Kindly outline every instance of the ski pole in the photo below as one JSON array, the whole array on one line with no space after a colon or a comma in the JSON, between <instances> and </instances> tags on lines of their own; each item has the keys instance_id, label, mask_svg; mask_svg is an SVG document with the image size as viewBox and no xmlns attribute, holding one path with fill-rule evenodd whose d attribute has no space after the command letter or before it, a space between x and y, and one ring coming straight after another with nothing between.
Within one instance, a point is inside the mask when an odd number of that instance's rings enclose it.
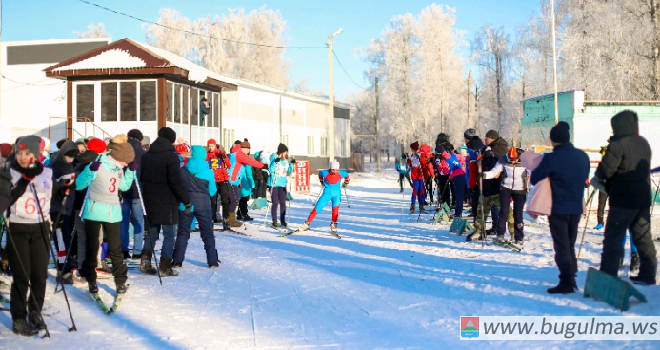
<instances>
[{"instance_id":1,"label":"ski pole","mask_svg":"<svg viewBox=\"0 0 660 350\"><path fill-rule=\"evenodd\" d=\"M30 184L33 194L35 198L36 204L42 219L41 225L42 229L42 236L47 249L49 249L50 253L54 260L58 278L61 282L62 275L57 262L57 257L50 242L50 237L46 238L46 232L50 232L52 236L52 230L50 231L46 229L46 222L38 196L36 190L32 181L31 180ZM72 315L70 305L64 284L61 283L63 292L70 316L72 326L68 332L77 331ZM65 206L65 203L69 195L70 189L67 189L64 197L62 200L62 204L56 218L56 223L58 222L62 212Z\"/></svg>"},{"instance_id":2,"label":"ski pole","mask_svg":"<svg viewBox=\"0 0 660 350\"><path fill-rule=\"evenodd\" d=\"M69 248L66 255L64 263L65 265L66 266L69 261L70 258L72 245L77 232L77 227L74 223L74 227L73 227L70 241ZM57 293L57 285L56 283L55 289L55 293Z\"/></svg>"},{"instance_id":3,"label":"ski pole","mask_svg":"<svg viewBox=\"0 0 660 350\"><path fill-rule=\"evenodd\" d=\"M594 196L598 190L594 188L587 202L586 208L587 212L585 225L582 236L576 261L577 260L579 261L580 256L588 224L589 216L590 216L590 212L589 208L594 197Z\"/></svg>"},{"instance_id":4,"label":"ski pole","mask_svg":"<svg viewBox=\"0 0 660 350\"><path fill-rule=\"evenodd\" d=\"M350 203L349 196L348 196L346 187L344 187L344 191L347 202L348 208L350 208Z\"/></svg>"},{"instance_id":5,"label":"ski pole","mask_svg":"<svg viewBox=\"0 0 660 350\"><path fill-rule=\"evenodd\" d=\"M136 188L137 188L140 201L142 208L143 213L145 222L145 231L147 232L147 236L150 241L152 251L152 255L156 266L157 273L161 287L162 285L162 280L158 263L155 252L155 240L151 237L151 233L150 226L148 222L148 217L146 211L146 207L145 207L141 190L137 176L135 176L134 179L136 183Z\"/></svg>"}]
</instances>

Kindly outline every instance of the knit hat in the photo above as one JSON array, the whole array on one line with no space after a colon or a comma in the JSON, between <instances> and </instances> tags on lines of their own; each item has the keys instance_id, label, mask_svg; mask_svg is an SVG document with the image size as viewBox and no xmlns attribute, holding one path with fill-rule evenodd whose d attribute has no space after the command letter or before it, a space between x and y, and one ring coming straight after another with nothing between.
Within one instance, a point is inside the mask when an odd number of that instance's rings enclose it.
<instances>
[{"instance_id":1,"label":"knit hat","mask_svg":"<svg viewBox=\"0 0 660 350\"><path fill-rule=\"evenodd\" d=\"M282 154L280 153L288 152L288 147L282 143L281 142L278 146L277 150L277 154Z\"/></svg>"},{"instance_id":2,"label":"knit hat","mask_svg":"<svg viewBox=\"0 0 660 350\"><path fill-rule=\"evenodd\" d=\"M241 141L240 140L236 140L234 143L234 145L240 145L241 143Z\"/></svg>"},{"instance_id":3,"label":"knit hat","mask_svg":"<svg viewBox=\"0 0 660 350\"><path fill-rule=\"evenodd\" d=\"M116 160L116 161L121 162L129 163L134 160L135 154L133 148L130 144L126 143L120 144L115 144L112 150L110 151L109 156Z\"/></svg>"},{"instance_id":4,"label":"knit hat","mask_svg":"<svg viewBox=\"0 0 660 350\"><path fill-rule=\"evenodd\" d=\"M88 141L87 146L88 150L89 150L98 154L104 153L106 150L106 145L104 141L98 138L93 138Z\"/></svg>"},{"instance_id":5,"label":"knit hat","mask_svg":"<svg viewBox=\"0 0 660 350\"><path fill-rule=\"evenodd\" d=\"M251 147L250 143L249 143L247 138L246 137L242 143L241 142L241 147L243 148L250 149Z\"/></svg>"},{"instance_id":6,"label":"knit hat","mask_svg":"<svg viewBox=\"0 0 660 350\"><path fill-rule=\"evenodd\" d=\"M61 149L62 145L68 140L67 138L63 138L59 140L56 144L58 150ZM52 152L53 152L52 148L51 151Z\"/></svg>"},{"instance_id":7,"label":"knit hat","mask_svg":"<svg viewBox=\"0 0 660 350\"><path fill-rule=\"evenodd\" d=\"M217 145L217 142L213 139L209 139L207 142L207 146L210 145Z\"/></svg>"},{"instance_id":8,"label":"knit hat","mask_svg":"<svg viewBox=\"0 0 660 350\"><path fill-rule=\"evenodd\" d=\"M175 152L178 154L182 154L189 153L191 152L191 148L188 144L182 143L175 146Z\"/></svg>"},{"instance_id":9,"label":"knit hat","mask_svg":"<svg viewBox=\"0 0 660 350\"><path fill-rule=\"evenodd\" d=\"M415 152L419 150L419 142L417 141L413 142L415 143L410 144L410 148L414 151L415 151Z\"/></svg>"},{"instance_id":10,"label":"knit hat","mask_svg":"<svg viewBox=\"0 0 660 350\"><path fill-rule=\"evenodd\" d=\"M564 121L560 121L557 125L552 128L549 135L551 141L555 143L562 144L570 142L570 125Z\"/></svg>"},{"instance_id":11,"label":"knit hat","mask_svg":"<svg viewBox=\"0 0 660 350\"><path fill-rule=\"evenodd\" d=\"M468 128L464 133L464 137L468 139L471 139L477 136L477 135L476 131L472 128Z\"/></svg>"},{"instance_id":12,"label":"knit hat","mask_svg":"<svg viewBox=\"0 0 660 350\"><path fill-rule=\"evenodd\" d=\"M161 127L158 132L158 136L167 139L170 143L174 143L176 139L176 132L172 129L168 127Z\"/></svg>"},{"instance_id":13,"label":"knit hat","mask_svg":"<svg viewBox=\"0 0 660 350\"><path fill-rule=\"evenodd\" d=\"M435 149L435 153L440 154L444 153L446 151L445 147L441 144L437 144L439 145L436 145Z\"/></svg>"},{"instance_id":14,"label":"knit hat","mask_svg":"<svg viewBox=\"0 0 660 350\"><path fill-rule=\"evenodd\" d=\"M448 135L444 133L439 133L436 139L436 144L448 143L449 141L449 137Z\"/></svg>"},{"instance_id":15,"label":"knit hat","mask_svg":"<svg viewBox=\"0 0 660 350\"><path fill-rule=\"evenodd\" d=\"M34 155L37 161L41 152L40 146L42 141L41 137L37 136L26 136L21 138L17 144L16 147L17 152L22 150L26 150Z\"/></svg>"},{"instance_id":16,"label":"knit hat","mask_svg":"<svg viewBox=\"0 0 660 350\"><path fill-rule=\"evenodd\" d=\"M508 156L509 161L516 160L518 159L519 155L517 150L516 147L511 147L507 153L507 158Z\"/></svg>"},{"instance_id":17,"label":"knit hat","mask_svg":"<svg viewBox=\"0 0 660 350\"><path fill-rule=\"evenodd\" d=\"M2 157L6 157L12 152L12 148L11 144L6 143L2 143L1 145L0 143L0 154Z\"/></svg>"},{"instance_id":18,"label":"knit hat","mask_svg":"<svg viewBox=\"0 0 660 350\"><path fill-rule=\"evenodd\" d=\"M143 135L141 131L137 129L132 129L128 132L127 136L131 138L137 139L138 141L142 141L143 139Z\"/></svg>"},{"instance_id":19,"label":"knit hat","mask_svg":"<svg viewBox=\"0 0 660 350\"><path fill-rule=\"evenodd\" d=\"M486 134L485 138L489 138L494 140L499 138L499 135L497 131L493 130L489 130Z\"/></svg>"},{"instance_id":20,"label":"knit hat","mask_svg":"<svg viewBox=\"0 0 660 350\"><path fill-rule=\"evenodd\" d=\"M330 169L333 170L339 170L340 168L340 163L336 160L330 163Z\"/></svg>"}]
</instances>

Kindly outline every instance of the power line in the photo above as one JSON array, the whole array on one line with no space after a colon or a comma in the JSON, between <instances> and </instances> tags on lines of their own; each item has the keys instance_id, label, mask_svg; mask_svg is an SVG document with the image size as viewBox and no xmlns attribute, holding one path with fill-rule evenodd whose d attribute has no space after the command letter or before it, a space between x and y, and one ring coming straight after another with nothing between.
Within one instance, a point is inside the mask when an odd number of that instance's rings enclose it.
<instances>
[{"instance_id":1,"label":"power line","mask_svg":"<svg viewBox=\"0 0 660 350\"><path fill-rule=\"evenodd\" d=\"M2 78L17 84L25 85L36 86L38 87L41 86L58 85L64 83L64 81L62 81L55 83L43 84L29 83L19 82L6 77L7 76L1 75L0 75ZM46 80L41 80L43 81L48 80L50 79L44 79Z\"/></svg>"},{"instance_id":2,"label":"power line","mask_svg":"<svg viewBox=\"0 0 660 350\"><path fill-rule=\"evenodd\" d=\"M162 27L170 30L177 31L206 38L229 42L234 43L263 47L279 49L320 49L326 47L304 46L285 46L267 45L240 41L216 37L207 34L199 33L182 29L173 28L159 23L139 18L132 15L110 9L106 7L84 0L78 0L78 1L113 13L119 15L127 17L141 22L150 24Z\"/></svg>"},{"instance_id":3,"label":"power line","mask_svg":"<svg viewBox=\"0 0 660 350\"><path fill-rule=\"evenodd\" d=\"M361 89L363 89L364 91L365 88L356 83L351 77L348 73L344 67L333 49L332 52L337 61L344 72L351 82Z\"/></svg>"}]
</instances>

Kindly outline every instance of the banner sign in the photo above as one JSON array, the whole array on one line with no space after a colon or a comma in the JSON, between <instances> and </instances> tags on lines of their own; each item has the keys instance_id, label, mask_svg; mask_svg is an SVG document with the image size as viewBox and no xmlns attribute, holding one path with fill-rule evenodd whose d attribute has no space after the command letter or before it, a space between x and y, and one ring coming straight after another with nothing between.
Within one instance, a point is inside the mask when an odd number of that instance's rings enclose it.
<instances>
[{"instance_id":1,"label":"banner sign","mask_svg":"<svg viewBox=\"0 0 660 350\"><path fill-rule=\"evenodd\" d=\"M295 167L295 192L310 193L310 161L297 161Z\"/></svg>"}]
</instances>

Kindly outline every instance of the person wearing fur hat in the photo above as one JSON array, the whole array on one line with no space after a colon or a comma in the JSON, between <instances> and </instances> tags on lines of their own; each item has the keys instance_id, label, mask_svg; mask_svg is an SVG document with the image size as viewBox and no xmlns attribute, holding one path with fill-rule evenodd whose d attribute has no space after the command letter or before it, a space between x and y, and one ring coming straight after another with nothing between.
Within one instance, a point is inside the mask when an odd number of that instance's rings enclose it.
<instances>
[{"instance_id":1,"label":"person wearing fur hat","mask_svg":"<svg viewBox=\"0 0 660 350\"><path fill-rule=\"evenodd\" d=\"M209 139L207 143L208 150L206 158L210 168L213 171L217 190L217 194L211 197L211 201L213 222L216 223L222 222L224 231L231 229L227 221L229 214L229 187L228 180L229 178L227 170L231 167L231 163L225 151L223 146L218 144L214 139ZM218 208L218 197L219 195L222 206L222 220L219 220L217 216Z\"/></svg>"},{"instance_id":2,"label":"person wearing fur hat","mask_svg":"<svg viewBox=\"0 0 660 350\"><path fill-rule=\"evenodd\" d=\"M418 200L420 213L424 211L425 200L426 196L426 187L424 181L424 173L423 168L427 163L426 153L420 152L418 140L410 145L411 155L407 161L411 171L411 176L413 184L413 190L411 198L410 214L414 213L415 209L415 200Z\"/></svg>"},{"instance_id":3,"label":"person wearing fur hat","mask_svg":"<svg viewBox=\"0 0 660 350\"><path fill-rule=\"evenodd\" d=\"M97 278L97 256L100 244L99 233L102 228L108 243L109 254L112 261L112 273L116 286L117 293L126 293L127 269L122 251L120 228L122 220L122 213L120 193L130 189L134 180L137 165L134 161L135 154L132 146L126 142L127 138L124 134L113 138L113 148L109 153L100 155L98 159L87 166L76 179L76 188L88 190L82 209L81 217L85 225L86 241L86 256L79 271L81 276L86 278L90 293L98 293Z\"/></svg>"},{"instance_id":4,"label":"person wearing fur hat","mask_svg":"<svg viewBox=\"0 0 660 350\"><path fill-rule=\"evenodd\" d=\"M280 142L277 151L277 155L273 154L271 157L272 159L269 166L271 193L272 204L271 209L272 226L277 229L278 225L278 207L279 211L280 227L287 228L286 215L286 196L287 192L288 176L294 171L295 161L289 163L288 156L288 147Z\"/></svg>"},{"instance_id":5,"label":"person wearing fur hat","mask_svg":"<svg viewBox=\"0 0 660 350\"><path fill-rule=\"evenodd\" d=\"M229 170L229 182L230 186L229 193L230 197L229 214L228 222L231 227L238 227L242 226L242 223L236 220L236 210L239 200L239 185L247 174L243 170L245 164L263 169L269 167L266 164L259 162L252 158L247 156L249 149L242 149L242 142L237 140L232 148L229 157L231 167Z\"/></svg>"},{"instance_id":6,"label":"person wearing fur hat","mask_svg":"<svg viewBox=\"0 0 660 350\"><path fill-rule=\"evenodd\" d=\"M329 202L332 202L332 221L330 227L332 233L336 235L339 211L339 207L341 203L341 187L345 187L348 186L350 179L348 172L340 169L340 163L336 160L332 162L331 161L329 170L323 170L319 172L319 180L323 187L323 191L317 202L315 207L309 215L306 221L299 227L297 231L304 231L308 230L311 223L319 212L320 213ZM342 178L344 181L342 186L341 182Z\"/></svg>"},{"instance_id":7,"label":"person wearing fur hat","mask_svg":"<svg viewBox=\"0 0 660 350\"><path fill-rule=\"evenodd\" d=\"M6 251L8 255L9 266L13 274L10 296L10 309L12 320L12 329L14 333L23 336L35 336L39 330L47 329L41 314L44 301L48 274L49 246L47 240L51 232L46 232L44 223L50 221L50 207L51 199L62 200L65 187L52 180L52 170L43 166L39 161L41 153L41 138L37 136L27 136L19 139L16 145L15 159L6 163L0 168L0 212L7 210L8 231Z\"/></svg>"},{"instance_id":8,"label":"person wearing fur hat","mask_svg":"<svg viewBox=\"0 0 660 350\"><path fill-rule=\"evenodd\" d=\"M546 291L551 294L562 293L574 293L577 286L575 279L578 268L575 250L575 244L578 232L578 226L584 209L583 204L584 192L590 171L590 158L585 152L574 147L570 140L570 124L561 121L550 130L550 139L554 148L552 153L546 153L538 166L532 173L530 179L531 184L535 185L543 179L549 178L552 192L552 205L551 214L548 219L555 252L555 261L560 272L558 285ZM617 243L621 248L621 239Z\"/></svg>"}]
</instances>

